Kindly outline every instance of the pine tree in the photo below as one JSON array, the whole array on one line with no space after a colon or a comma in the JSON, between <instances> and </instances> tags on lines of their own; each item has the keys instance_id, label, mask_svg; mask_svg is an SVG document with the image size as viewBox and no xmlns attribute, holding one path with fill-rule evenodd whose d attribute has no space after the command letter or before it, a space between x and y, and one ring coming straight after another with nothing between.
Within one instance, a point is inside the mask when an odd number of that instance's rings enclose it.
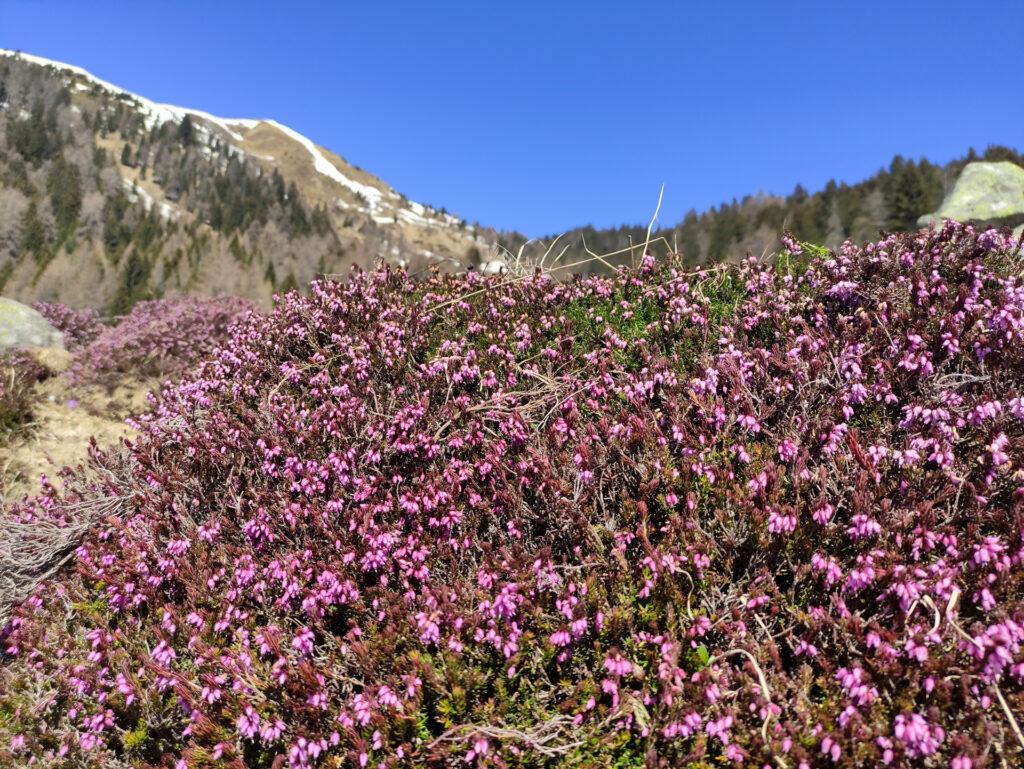
<instances>
[{"instance_id":1,"label":"pine tree","mask_svg":"<svg viewBox=\"0 0 1024 769\"><path fill-rule=\"evenodd\" d=\"M920 169L913 161L905 162L898 155L893 162L884 192L889 215L886 225L890 230L908 230L915 228L918 217L928 212L931 198Z\"/></svg>"},{"instance_id":2,"label":"pine tree","mask_svg":"<svg viewBox=\"0 0 1024 769\"><path fill-rule=\"evenodd\" d=\"M43 102L37 101L28 118L8 122L7 133L7 143L19 152L23 158L37 168L46 160L50 158L60 150L62 143L54 121L45 118Z\"/></svg>"},{"instance_id":3,"label":"pine tree","mask_svg":"<svg viewBox=\"0 0 1024 769\"><path fill-rule=\"evenodd\" d=\"M298 282L293 272L289 271L279 290L282 294L298 290L299 286Z\"/></svg>"},{"instance_id":4,"label":"pine tree","mask_svg":"<svg viewBox=\"0 0 1024 769\"><path fill-rule=\"evenodd\" d=\"M35 201L31 201L21 223L21 234L19 246L22 253L32 253L38 260L42 255L46 246L47 236L45 227L38 215L37 205Z\"/></svg>"},{"instance_id":5,"label":"pine tree","mask_svg":"<svg viewBox=\"0 0 1024 769\"><path fill-rule=\"evenodd\" d=\"M130 145L126 142L122 150L120 161L122 165L128 167L132 167L132 160L131 149Z\"/></svg>"},{"instance_id":6,"label":"pine tree","mask_svg":"<svg viewBox=\"0 0 1024 769\"><path fill-rule=\"evenodd\" d=\"M190 146L194 143L195 133L193 123L190 115L186 114L178 128L178 141L184 146Z\"/></svg>"},{"instance_id":7,"label":"pine tree","mask_svg":"<svg viewBox=\"0 0 1024 769\"><path fill-rule=\"evenodd\" d=\"M82 197L81 176L78 166L60 157L52 165L47 177L47 190L50 196L51 206L58 229L63 234L69 232L75 225L82 206Z\"/></svg>"}]
</instances>

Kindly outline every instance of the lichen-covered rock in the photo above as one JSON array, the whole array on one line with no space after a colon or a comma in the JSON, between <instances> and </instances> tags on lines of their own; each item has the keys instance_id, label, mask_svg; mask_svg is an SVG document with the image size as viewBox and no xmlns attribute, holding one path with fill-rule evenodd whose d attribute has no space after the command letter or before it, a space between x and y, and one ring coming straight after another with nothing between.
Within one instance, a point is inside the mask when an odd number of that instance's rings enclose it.
<instances>
[{"instance_id":1,"label":"lichen-covered rock","mask_svg":"<svg viewBox=\"0 0 1024 769\"><path fill-rule=\"evenodd\" d=\"M989 221L1019 215L1024 216L1024 169L1010 161L997 162L971 162L963 169L952 190L946 197L937 212L922 216L918 221L922 227L948 219L963 221Z\"/></svg>"},{"instance_id":2,"label":"lichen-covered rock","mask_svg":"<svg viewBox=\"0 0 1024 769\"><path fill-rule=\"evenodd\" d=\"M29 306L10 299L0 298L0 352L15 349L38 347L64 347L62 334L37 311Z\"/></svg>"}]
</instances>

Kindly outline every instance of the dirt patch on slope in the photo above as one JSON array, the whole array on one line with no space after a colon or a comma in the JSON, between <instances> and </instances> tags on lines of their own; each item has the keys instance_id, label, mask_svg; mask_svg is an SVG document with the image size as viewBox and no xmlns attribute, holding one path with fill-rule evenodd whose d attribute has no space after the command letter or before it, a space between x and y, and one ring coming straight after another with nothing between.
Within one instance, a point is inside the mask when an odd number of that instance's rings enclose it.
<instances>
[{"instance_id":1,"label":"dirt patch on slope","mask_svg":"<svg viewBox=\"0 0 1024 769\"><path fill-rule=\"evenodd\" d=\"M40 474L45 473L52 482L57 483L56 475L63 467L75 467L87 458L90 439L94 437L101 448L117 445L122 438L131 437L133 433L124 420L146 409L146 393L156 386L157 382L129 379L112 390L96 387L70 388L64 375L56 375L36 385L36 401L32 408L33 421L0 448L0 501L10 501L38 492Z\"/></svg>"}]
</instances>

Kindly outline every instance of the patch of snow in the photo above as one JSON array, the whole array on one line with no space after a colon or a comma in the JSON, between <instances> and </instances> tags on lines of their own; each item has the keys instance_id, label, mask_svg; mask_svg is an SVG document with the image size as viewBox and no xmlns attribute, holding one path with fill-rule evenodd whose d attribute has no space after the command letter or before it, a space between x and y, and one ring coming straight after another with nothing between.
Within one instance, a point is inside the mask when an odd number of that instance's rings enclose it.
<instances>
[{"instance_id":1,"label":"patch of snow","mask_svg":"<svg viewBox=\"0 0 1024 769\"><path fill-rule=\"evenodd\" d=\"M276 128L304 147L313 159L314 167L316 171L366 199L372 209L376 209L381 207L384 195L383 191L375 187L357 182L347 177L332 163L328 160L314 143L308 138L294 130L274 120L265 120L266 123Z\"/></svg>"},{"instance_id":2,"label":"patch of snow","mask_svg":"<svg viewBox=\"0 0 1024 769\"><path fill-rule=\"evenodd\" d=\"M146 211L150 211L156 204L158 212L162 219L166 220L177 219L180 214L173 205L166 201L157 201L142 187L128 179L122 179L122 184L127 193L131 202L141 201Z\"/></svg>"},{"instance_id":3,"label":"patch of snow","mask_svg":"<svg viewBox=\"0 0 1024 769\"><path fill-rule=\"evenodd\" d=\"M252 127L260 121L248 119L228 119L217 117L203 111L167 104L157 103L112 84L97 77L80 67L34 55L0 48L0 55L20 59L37 65L51 67L72 72L108 92L134 100L141 106L146 116L146 127L149 129L164 122L180 122L188 113L217 125L227 132L234 139L239 141L243 138L229 126L241 126L247 129ZM91 90L81 84L75 84L76 90L85 91Z\"/></svg>"}]
</instances>

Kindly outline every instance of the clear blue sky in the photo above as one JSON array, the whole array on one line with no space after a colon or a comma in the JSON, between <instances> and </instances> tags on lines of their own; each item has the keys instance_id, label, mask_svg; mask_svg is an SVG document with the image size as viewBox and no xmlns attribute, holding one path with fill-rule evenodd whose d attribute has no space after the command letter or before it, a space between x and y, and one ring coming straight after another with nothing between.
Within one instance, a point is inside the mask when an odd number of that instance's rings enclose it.
<instances>
[{"instance_id":1,"label":"clear blue sky","mask_svg":"<svg viewBox=\"0 0 1024 769\"><path fill-rule=\"evenodd\" d=\"M676 2L395 1L224 1L0 0L0 46L66 61L150 98L233 117L274 117L377 175L413 199L450 209L471 220L539 236L587 223L603 226L648 220L662 182L667 185L661 221L674 224L691 206L700 209L759 190L788 194L797 182L816 190L831 177L852 182L871 174L897 153L943 161L994 142L1024 149L1024 3L1020 0L926 1Z\"/></svg>"}]
</instances>

